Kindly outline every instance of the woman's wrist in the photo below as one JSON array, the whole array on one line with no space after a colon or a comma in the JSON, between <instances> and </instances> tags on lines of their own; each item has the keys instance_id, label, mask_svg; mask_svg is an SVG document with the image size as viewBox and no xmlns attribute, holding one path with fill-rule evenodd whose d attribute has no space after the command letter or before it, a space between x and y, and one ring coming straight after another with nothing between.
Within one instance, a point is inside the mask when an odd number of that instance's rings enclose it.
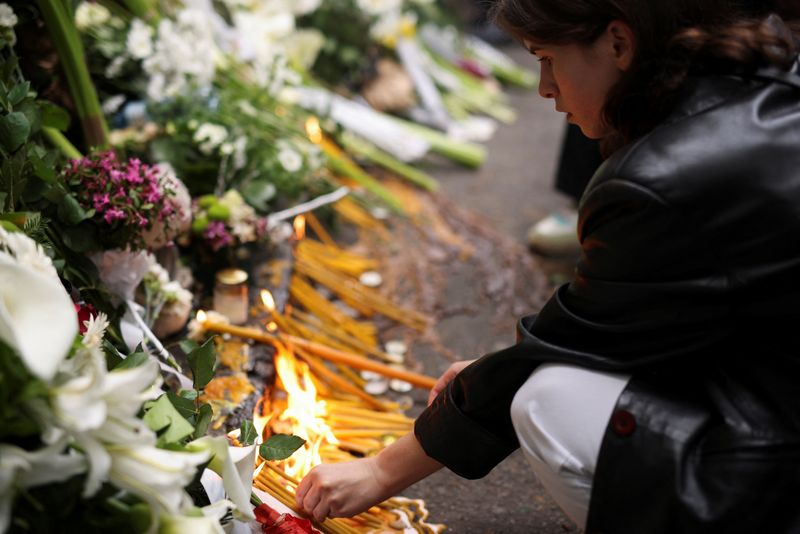
<instances>
[{"instance_id":1,"label":"woman's wrist","mask_svg":"<svg viewBox=\"0 0 800 534\"><path fill-rule=\"evenodd\" d=\"M392 496L443 467L441 463L427 456L413 433L410 432L382 451L377 456L373 457L374 463L374 472L378 485L387 491L388 496Z\"/></svg>"}]
</instances>

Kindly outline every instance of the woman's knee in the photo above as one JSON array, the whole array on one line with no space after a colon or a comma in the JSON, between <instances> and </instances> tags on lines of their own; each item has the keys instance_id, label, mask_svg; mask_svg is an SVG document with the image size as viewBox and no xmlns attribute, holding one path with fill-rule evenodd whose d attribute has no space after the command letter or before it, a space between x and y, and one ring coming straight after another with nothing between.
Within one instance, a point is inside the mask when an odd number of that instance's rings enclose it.
<instances>
[{"instance_id":1,"label":"woman's knee","mask_svg":"<svg viewBox=\"0 0 800 534\"><path fill-rule=\"evenodd\" d=\"M515 428L538 427L546 426L549 420L558 415L570 390L569 373L564 371L567 366L552 364L543 364L536 369L516 394L511 404L511 417Z\"/></svg>"}]
</instances>

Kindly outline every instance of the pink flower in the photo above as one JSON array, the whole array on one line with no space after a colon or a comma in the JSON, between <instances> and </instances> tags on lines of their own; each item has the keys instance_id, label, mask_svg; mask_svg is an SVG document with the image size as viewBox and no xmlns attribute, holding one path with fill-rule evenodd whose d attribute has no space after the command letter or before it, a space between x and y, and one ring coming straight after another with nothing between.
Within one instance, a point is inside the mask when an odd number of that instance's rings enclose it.
<instances>
[{"instance_id":1,"label":"pink flower","mask_svg":"<svg viewBox=\"0 0 800 534\"><path fill-rule=\"evenodd\" d=\"M158 203L161 199L161 194L156 185L151 184L149 188L144 192L144 196L143 198L146 203Z\"/></svg>"},{"instance_id":2,"label":"pink flower","mask_svg":"<svg viewBox=\"0 0 800 534\"><path fill-rule=\"evenodd\" d=\"M227 231L223 222L219 221L211 221L202 236L208 241L213 251L217 251L221 248L229 245L233 243L233 237Z\"/></svg>"},{"instance_id":3,"label":"pink flower","mask_svg":"<svg viewBox=\"0 0 800 534\"><path fill-rule=\"evenodd\" d=\"M113 224L114 221L118 220L122 220L126 218L125 213L120 209L112 207L105 212L104 216L104 220L109 224Z\"/></svg>"},{"instance_id":4,"label":"pink flower","mask_svg":"<svg viewBox=\"0 0 800 534\"><path fill-rule=\"evenodd\" d=\"M107 193L102 194L96 193L93 196L94 209L98 211L102 211L110 202L109 194Z\"/></svg>"}]
</instances>

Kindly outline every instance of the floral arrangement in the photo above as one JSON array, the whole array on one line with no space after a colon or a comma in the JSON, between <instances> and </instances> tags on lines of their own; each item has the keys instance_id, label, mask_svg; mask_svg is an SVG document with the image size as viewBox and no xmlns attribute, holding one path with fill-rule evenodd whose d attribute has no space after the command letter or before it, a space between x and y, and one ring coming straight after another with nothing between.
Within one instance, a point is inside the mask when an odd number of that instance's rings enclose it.
<instances>
[{"instance_id":1,"label":"floral arrangement","mask_svg":"<svg viewBox=\"0 0 800 534\"><path fill-rule=\"evenodd\" d=\"M114 152L108 151L71 161L63 173L63 180L71 194L75 195L76 211L81 219L90 221L98 227L97 238L104 249L120 248L143 249L149 245L146 239L147 232L157 224L165 224L168 233L170 222L177 214L179 208L174 201L175 191L171 189L161 180L158 168L144 164L135 158L124 162L119 160Z\"/></svg>"},{"instance_id":2,"label":"floral arrangement","mask_svg":"<svg viewBox=\"0 0 800 534\"><path fill-rule=\"evenodd\" d=\"M218 251L223 248L256 241L266 236L267 230L267 222L265 218L257 216L255 210L247 204L239 193L235 190L229 190L221 198L214 195L205 195L197 199L193 204L193 211L192 234L197 237L214 252Z\"/></svg>"},{"instance_id":3,"label":"floral arrangement","mask_svg":"<svg viewBox=\"0 0 800 534\"><path fill-rule=\"evenodd\" d=\"M167 441L159 437L148 420L158 414L148 402L163 398L158 364L141 352L123 358L103 352L103 335L108 324L103 313L86 322L83 337L78 337L78 325L73 303L60 282L53 264L38 244L20 233L8 233L0 228L0 292L0 366L5 385L0 390L0 531L5 531L14 519L15 526L38 530L54 530L66 514L86 514L72 519L93 527L123 526L127 520L144 527L157 525L162 517L181 516L194 505L184 489L194 478L199 467L213 456L208 450L166 449ZM73 506L77 500L85 501L81 507ZM144 406L144 419L137 416Z\"/></svg>"},{"instance_id":4,"label":"floral arrangement","mask_svg":"<svg viewBox=\"0 0 800 534\"><path fill-rule=\"evenodd\" d=\"M4 387L0 388L0 533L10 528L44 532L62 530L64 524L78 525L87 531L223 533L220 520L232 510L234 519L247 522L255 519L250 501L253 468L258 445L255 432L249 420L242 428L235 453L226 438L205 436L212 414L211 407L197 400L213 377L216 359L213 339L200 346L187 341L186 348L192 372L192 389L165 392L157 361L142 350L123 356L104 338L108 322L102 312L82 322L84 333L79 335L78 320L72 300L62 285L51 260L37 243L20 232L8 232L0 227L0 375ZM198 509L192 495L217 495L209 505ZM298 438L282 448L280 458L288 457L304 441Z\"/></svg>"}]
</instances>

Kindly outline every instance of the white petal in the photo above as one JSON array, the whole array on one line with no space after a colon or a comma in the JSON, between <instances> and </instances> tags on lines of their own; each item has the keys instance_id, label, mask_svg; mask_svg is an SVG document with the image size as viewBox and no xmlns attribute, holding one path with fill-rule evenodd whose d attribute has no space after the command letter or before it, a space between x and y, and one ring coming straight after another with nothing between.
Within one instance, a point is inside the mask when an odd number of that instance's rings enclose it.
<instances>
[{"instance_id":1,"label":"white petal","mask_svg":"<svg viewBox=\"0 0 800 534\"><path fill-rule=\"evenodd\" d=\"M107 449L111 453L112 463L109 479L118 487L132 492L150 503L159 510L171 515L178 514L190 500L183 488L194 478L198 466L208 460L210 454L206 452L178 452L164 450L149 446L126 447L122 446L112 446Z\"/></svg>"},{"instance_id":2,"label":"white petal","mask_svg":"<svg viewBox=\"0 0 800 534\"><path fill-rule=\"evenodd\" d=\"M0 265L0 338L18 351L27 368L38 378L48 381L52 379L61 361L66 357L78 331L77 319L72 301L59 281L21 265L2 261Z\"/></svg>"},{"instance_id":3,"label":"white petal","mask_svg":"<svg viewBox=\"0 0 800 534\"><path fill-rule=\"evenodd\" d=\"M229 447L227 439L221 436L215 437L206 436L188 444L187 447L191 450L203 450L212 452L214 456L208 467L223 477L223 483L229 498L237 506L233 516L242 521L252 521L255 517L249 502L254 462L254 457L249 455L254 454L255 445L252 451L247 448L241 448L237 453L250 458L249 476L244 468L241 476L230 451L235 448Z\"/></svg>"},{"instance_id":4,"label":"white petal","mask_svg":"<svg viewBox=\"0 0 800 534\"><path fill-rule=\"evenodd\" d=\"M78 444L84 451L89 462L89 472L83 492L83 497L89 497L95 494L100 488L101 484L109 478L109 472L111 465L111 457L101 443L87 434L82 434L75 437Z\"/></svg>"},{"instance_id":5,"label":"white petal","mask_svg":"<svg viewBox=\"0 0 800 534\"><path fill-rule=\"evenodd\" d=\"M159 367L155 360L152 359L137 367L126 369L116 370L112 370L106 377L103 390L103 396L110 402L121 401L127 404L135 405L137 403L131 403L131 398L139 396L142 392L147 391L159 376ZM138 404L134 407L138 410Z\"/></svg>"},{"instance_id":6,"label":"white petal","mask_svg":"<svg viewBox=\"0 0 800 534\"><path fill-rule=\"evenodd\" d=\"M171 515L169 516L162 516L159 530L159 534L183 534L187 533L198 534L224 534L222 527L218 520L213 517L204 516L189 516Z\"/></svg>"}]
</instances>

